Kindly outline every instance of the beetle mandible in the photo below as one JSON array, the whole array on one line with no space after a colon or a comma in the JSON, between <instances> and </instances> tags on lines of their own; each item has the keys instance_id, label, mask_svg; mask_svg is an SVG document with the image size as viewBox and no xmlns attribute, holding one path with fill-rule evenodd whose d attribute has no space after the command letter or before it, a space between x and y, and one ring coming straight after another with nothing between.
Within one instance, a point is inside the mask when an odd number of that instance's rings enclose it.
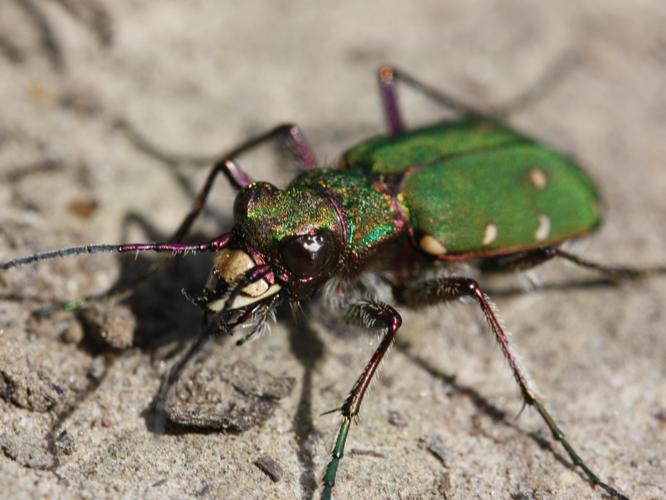
<instances>
[{"instance_id":1,"label":"beetle mandible","mask_svg":"<svg viewBox=\"0 0 666 500\"><path fill-rule=\"evenodd\" d=\"M597 272L615 281L665 273L666 267L639 269L599 264L559 248L563 242L591 233L600 223L599 196L592 181L575 162L505 125L497 116L478 111L390 66L379 69L380 91L389 132L358 144L343 153L338 169L319 169L300 129L293 124L281 125L240 145L214 165L190 210L168 242L111 245L96 244L49 251L0 263L0 271L39 261L84 253L121 252L213 253L213 268L201 294L191 299L203 309L206 323L199 340L172 369L164 387L174 384L184 367L211 334L231 334L236 326L259 320L255 328L239 342L250 339L280 302L306 300L328 283L336 289L337 306L344 309L347 321L382 330L382 339L339 409L342 419L323 479L322 498L330 498L351 426L379 364L394 341L403 320L394 305L415 308L466 297L478 304L510 367L526 405L534 407L574 463L594 485L619 498L627 498L589 468L555 422L530 383L496 314L494 305L474 278L442 272L454 261L467 261L485 270L524 270L556 257ZM289 140L303 170L283 191L266 182L253 182L236 160L239 156L263 142L281 138ZM233 229L209 241L196 244L181 243L202 210L218 174L223 174L236 190ZM461 115L457 118L412 130L405 130L395 90L400 81ZM350 292L364 275L375 274L391 288L394 304L366 299Z\"/></svg>"}]
</instances>

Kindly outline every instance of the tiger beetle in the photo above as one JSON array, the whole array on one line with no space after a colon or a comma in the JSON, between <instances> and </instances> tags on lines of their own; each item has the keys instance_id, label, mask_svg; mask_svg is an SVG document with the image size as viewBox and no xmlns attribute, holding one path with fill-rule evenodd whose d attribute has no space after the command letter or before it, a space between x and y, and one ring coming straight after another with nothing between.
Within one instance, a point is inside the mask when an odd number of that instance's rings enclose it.
<instances>
[{"instance_id":1,"label":"tiger beetle","mask_svg":"<svg viewBox=\"0 0 666 500\"><path fill-rule=\"evenodd\" d=\"M323 479L322 499L330 499L350 428L378 366L393 343L403 320L394 305L416 308L467 297L478 304L517 382L525 405L535 408L553 435L590 482L616 498L628 498L601 478L586 464L549 413L521 365L488 295L473 278L452 273L453 263L464 261L482 270L526 270L556 257L596 272L614 282L665 273L666 267L640 269L600 264L563 250L560 244L592 232L600 225L600 198L593 182L575 162L505 125L498 114L482 112L424 84L400 70L385 65L377 74L389 133L359 143L344 153L337 169L316 168L316 160L297 125L281 125L240 145L214 164L192 207L170 240L156 243L94 244L49 251L0 263L0 270L71 255L106 252L163 252L180 255L205 252L213 253L213 267L201 295L190 298L205 311L201 336L170 372L163 387L173 386L186 364L212 334L230 334L239 325L252 327L241 343L259 332L282 301L297 303L319 292L344 311L346 321L382 331L381 341L340 407L332 411L341 413L341 422ZM236 159L260 144L277 139L288 140L302 171L285 189L251 179ZM182 242L205 205L213 184L221 172L236 191L233 229L209 241L190 245ZM455 112L457 118L410 130L404 128L396 90L399 81ZM373 276L390 289L393 305L356 293L365 276Z\"/></svg>"}]
</instances>

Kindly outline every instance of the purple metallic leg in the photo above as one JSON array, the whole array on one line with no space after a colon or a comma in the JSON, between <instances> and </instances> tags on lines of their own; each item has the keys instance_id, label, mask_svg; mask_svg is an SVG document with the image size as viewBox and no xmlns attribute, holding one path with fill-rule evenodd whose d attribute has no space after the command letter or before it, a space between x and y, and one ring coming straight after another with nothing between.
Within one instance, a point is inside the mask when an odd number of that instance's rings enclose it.
<instances>
[{"instance_id":1,"label":"purple metallic leg","mask_svg":"<svg viewBox=\"0 0 666 500\"><path fill-rule=\"evenodd\" d=\"M404 126L397 101L396 83L401 82L418 91L442 106L462 114L480 116L484 113L472 106L437 89L421 82L407 73L394 67L388 66L383 66L379 69L378 76L383 106L390 134L396 134L404 131Z\"/></svg>"},{"instance_id":2,"label":"purple metallic leg","mask_svg":"<svg viewBox=\"0 0 666 500\"><path fill-rule=\"evenodd\" d=\"M386 120L390 134L394 135L404 131L404 126L401 117L400 111L398 106L395 82L395 74L394 69L388 66L382 66L378 72L378 77L382 102Z\"/></svg>"},{"instance_id":3,"label":"purple metallic leg","mask_svg":"<svg viewBox=\"0 0 666 500\"><path fill-rule=\"evenodd\" d=\"M342 420L323 480L322 499L331 499L338 468L343 457L347 436L351 426L352 419L357 416L363 399L370 382L383 358L391 346L402 323L401 315L392 307L384 303L367 301L352 305L347 313L346 318L349 322L359 324L367 328L382 328L385 332L381 341L341 407L328 413L340 411L342 415Z\"/></svg>"},{"instance_id":4,"label":"purple metallic leg","mask_svg":"<svg viewBox=\"0 0 666 500\"><path fill-rule=\"evenodd\" d=\"M204 208L205 204L215 180L219 173L223 172L231 184L236 190L240 190L252 182L249 176L232 160L228 159L224 159L216 163L210 171L202 188L197 195L191 206L189 211L170 240L174 242L179 242L183 240L194 222Z\"/></svg>"},{"instance_id":5,"label":"purple metallic leg","mask_svg":"<svg viewBox=\"0 0 666 500\"><path fill-rule=\"evenodd\" d=\"M289 124L282 126L287 128L288 136L292 146L292 151L294 155L300 162L300 170L309 171L316 168L316 160L312 152L305 139L303 132L297 125Z\"/></svg>"},{"instance_id":6,"label":"purple metallic leg","mask_svg":"<svg viewBox=\"0 0 666 500\"><path fill-rule=\"evenodd\" d=\"M599 486L612 496L616 498L626 499L626 497L612 486L604 482L589 468L566 438L564 434L546 408L529 381L526 371L522 367L515 352L509 343L509 339L501 323L497 317L496 308L487 295L473 279L462 277L446 277L407 285L396 290L396 294L399 301L415 308L466 297L474 299L481 309L495 336L496 340L509 364L510 368L523 396L524 404L534 407L542 418L551 432L553 439L559 442L566 451L575 466L579 467L588 479L595 485Z\"/></svg>"},{"instance_id":7,"label":"purple metallic leg","mask_svg":"<svg viewBox=\"0 0 666 500\"><path fill-rule=\"evenodd\" d=\"M303 134L298 126L291 124L283 124L272 129L267 132L245 142L226 154L213 165L203 186L196 197L188 213L179 226L171 240L175 242L182 241L204 207L213 185L219 173L222 172L235 190L241 190L253 181L235 161L236 158L268 141L280 138L288 140L291 150L298 160L303 170L312 170L315 166L315 158L307 144Z\"/></svg>"},{"instance_id":8,"label":"purple metallic leg","mask_svg":"<svg viewBox=\"0 0 666 500\"><path fill-rule=\"evenodd\" d=\"M564 250L558 247L544 247L536 249L488 258L481 261L480 267L482 271L498 272L505 272L524 271L542 264L556 257L567 261L579 267L599 273L612 282L619 282L625 280L634 280L666 274L666 266L642 267L630 267L605 264L590 260Z\"/></svg>"},{"instance_id":9,"label":"purple metallic leg","mask_svg":"<svg viewBox=\"0 0 666 500\"><path fill-rule=\"evenodd\" d=\"M440 105L451 110L464 115L481 116L495 118L503 117L518 110L531 106L565 80L568 75L582 63L579 56L572 52L566 52L547 68L537 81L525 91L517 95L498 106L482 109L465 102L438 89L423 83L409 74L397 68L390 66L382 66L379 71L379 80L382 100L390 134L395 134L405 130L397 103L396 83L401 82L421 93Z\"/></svg>"}]
</instances>

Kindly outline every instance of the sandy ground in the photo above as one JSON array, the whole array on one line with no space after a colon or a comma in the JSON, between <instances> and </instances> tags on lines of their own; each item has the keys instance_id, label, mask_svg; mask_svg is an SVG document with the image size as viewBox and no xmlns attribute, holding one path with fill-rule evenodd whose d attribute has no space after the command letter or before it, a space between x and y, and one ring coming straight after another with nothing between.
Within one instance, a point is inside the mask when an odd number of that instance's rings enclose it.
<instances>
[{"instance_id":1,"label":"sandy ground","mask_svg":"<svg viewBox=\"0 0 666 500\"><path fill-rule=\"evenodd\" d=\"M574 248L606 261L644 264L666 261L666 6L662 0L533 2L522 1L338 2L334 5L308 1L243 2L100 0L15 0L0 5L0 260L67 244L163 238L177 226L206 170L187 161L170 166L137 149L119 123L126 123L172 153L210 157L284 120L300 123L323 163L333 163L345 147L384 130L373 75L379 63L390 62L480 106L496 105L529 88L565 54L575 55L578 65L542 99L511 117L512 124L582 160L604 194L607 216L602 230ZM179 390L185 414L196 407L222 431L165 425L150 409L161 381L181 349L198 331L199 314L180 293L181 288L196 291L206 276L206 259L186 261L151 280L122 306L102 306L98 312L37 314L46 307L105 289L148 265L148 261L99 256L59 261L0 274L0 497L305 498L315 496L339 419L319 414L339 405L372 351L372 337L342 338L318 322L276 325L269 336L242 348L216 343L192 366ZM472 305L455 305L427 314L406 314L399 345L392 350L351 434L336 490L338 498L602 498L576 470L531 408L515 419L521 400L500 353ZM666 279L618 287L549 287L526 294L499 294L496 299L524 361L562 427L593 469L632 498L666 498ZM233 192L221 183L194 237L216 235L229 225ZM283 185L295 172L269 149L244 161L253 176ZM432 103L404 92L408 120L414 125L442 116ZM545 283L566 283L590 276L561 263L551 263L540 274ZM525 281L518 277L492 287L504 291Z\"/></svg>"}]
</instances>

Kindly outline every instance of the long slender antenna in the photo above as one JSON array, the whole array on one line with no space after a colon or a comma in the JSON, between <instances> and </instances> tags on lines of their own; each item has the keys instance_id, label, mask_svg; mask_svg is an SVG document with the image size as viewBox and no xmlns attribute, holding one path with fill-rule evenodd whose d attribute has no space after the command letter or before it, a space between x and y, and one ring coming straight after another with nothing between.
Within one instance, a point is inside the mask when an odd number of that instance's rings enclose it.
<instances>
[{"instance_id":1,"label":"long slender antenna","mask_svg":"<svg viewBox=\"0 0 666 500\"><path fill-rule=\"evenodd\" d=\"M66 248L42 252L0 263L0 271L5 271L9 269L41 261L82 254L106 253L153 252L170 252L174 254L183 254L215 251L226 247L232 239L232 233L226 233L210 241L202 243L190 244L160 242L154 243L138 243L114 245L108 244L99 244L85 245Z\"/></svg>"}]
</instances>

